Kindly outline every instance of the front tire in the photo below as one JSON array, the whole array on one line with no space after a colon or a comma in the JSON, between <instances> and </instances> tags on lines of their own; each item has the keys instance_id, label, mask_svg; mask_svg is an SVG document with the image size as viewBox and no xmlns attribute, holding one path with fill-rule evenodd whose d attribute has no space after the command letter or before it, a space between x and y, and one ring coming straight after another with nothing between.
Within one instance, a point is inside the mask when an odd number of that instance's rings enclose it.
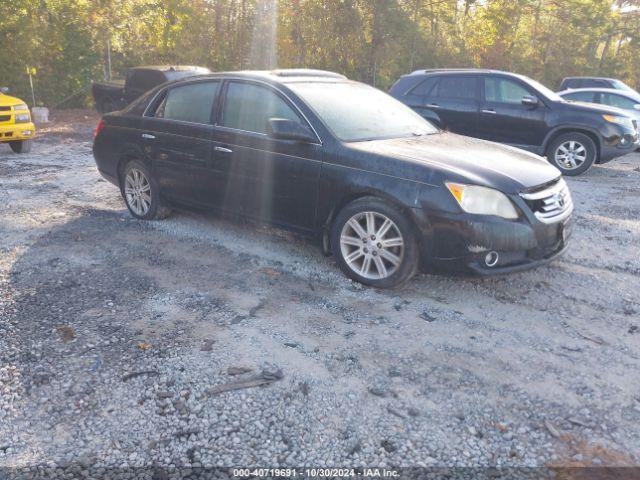
<instances>
[{"instance_id":1,"label":"front tire","mask_svg":"<svg viewBox=\"0 0 640 480\"><path fill-rule=\"evenodd\" d=\"M560 170L563 175L572 176L580 175L590 169L595 162L597 157L597 150L595 142L585 134L575 132L559 135L549 146L547 156L549 162Z\"/></svg>"},{"instance_id":2,"label":"front tire","mask_svg":"<svg viewBox=\"0 0 640 480\"><path fill-rule=\"evenodd\" d=\"M380 288L393 288L407 281L416 273L419 259L419 247L413 226L407 217L389 202L373 197L367 197L353 201L339 212L332 224L331 245L334 256L340 267L347 276L363 284Z\"/></svg>"},{"instance_id":3,"label":"front tire","mask_svg":"<svg viewBox=\"0 0 640 480\"><path fill-rule=\"evenodd\" d=\"M123 198L127 207L132 215L136 218L144 220L153 220L165 218L171 212L163 203L160 193L159 185L146 165L138 160L131 160L125 167L121 177L120 185Z\"/></svg>"},{"instance_id":4,"label":"front tire","mask_svg":"<svg viewBox=\"0 0 640 480\"><path fill-rule=\"evenodd\" d=\"M13 141L9 142L11 149L16 153L20 154L25 153L29 153L32 147L33 141L32 139L27 139L29 140Z\"/></svg>"}]
</instances>

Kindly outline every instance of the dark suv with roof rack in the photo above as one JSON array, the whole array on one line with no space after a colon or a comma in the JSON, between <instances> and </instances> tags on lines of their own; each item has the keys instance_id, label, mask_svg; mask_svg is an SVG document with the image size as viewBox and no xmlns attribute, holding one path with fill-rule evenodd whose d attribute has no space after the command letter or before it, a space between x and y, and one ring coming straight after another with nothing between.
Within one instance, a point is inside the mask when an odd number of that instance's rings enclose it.
<instances>
[{"instance_id":1,"label":"dark suv with roof rack","mask_svg":"<svg viewBox=\"0 0 640 480\"><path fill-rule=\"evenodd\" d=\"M425 118L441 128L465 135L507 144L546 156L551 163L567 175L577 175L586 171L595 163L602 163L634 151L637 138L636 122L624 111L610 107L572 103L564 100L554 92L526 76L500 71L472 69L443 69L439 70L419 70L400 78L390 90L390 94L412 108Z\"/></svg>"}]
</instances>

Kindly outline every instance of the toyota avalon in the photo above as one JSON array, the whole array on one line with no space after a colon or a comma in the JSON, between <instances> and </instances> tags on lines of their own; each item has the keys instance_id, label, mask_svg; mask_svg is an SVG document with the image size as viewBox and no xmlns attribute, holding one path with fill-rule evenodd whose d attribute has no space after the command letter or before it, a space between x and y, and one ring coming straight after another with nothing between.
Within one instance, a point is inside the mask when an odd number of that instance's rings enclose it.
<instances>
[{"instance_id":1,"label":"toyota avalon","mask_svg":"<svg viewBox=\"0 0 640 480\"><path fill-rule=\"evenodd\" d=\"M309 70L284 70L265 72L241 72L204 75L158 86L123 110L105 115L96 130L93 152L100 174L119 187L131 215L143 220L162 219L174 205L211 209L287 228L316 238L325 252L332 253L343 272L356 281L376 287L393 287L409 279L421 266L433 264L461 266L481 274L508 273L547 263L566 249L573 207L571 196L558 170L536 155L510 147L444 132L398 101L376 89L329 72Z\"/></svg>"}]
</instances>

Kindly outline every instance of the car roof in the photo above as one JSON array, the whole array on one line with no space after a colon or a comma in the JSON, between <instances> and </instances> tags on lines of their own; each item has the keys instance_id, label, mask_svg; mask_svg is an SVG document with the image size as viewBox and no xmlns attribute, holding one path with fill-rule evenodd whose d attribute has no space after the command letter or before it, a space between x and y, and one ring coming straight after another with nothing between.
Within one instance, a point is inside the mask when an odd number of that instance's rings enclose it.
<instances>
[{"instance_id":1,"label":"car roof","mask_svg":"<svg viewBox=\"0 0 640 480\"><path fill-rule=\"evenodd\" d=\"M640 101L640 95L635 95L631 92L626 90L622 90L609 88L592 88L584 87L586 88L568 89L558 92L557 91L558 95L561 95L578 92L597 93L608 93L622 96L631 99L635 100Z\"/></svg>"},{"instance_id":2,"label":"car roof","mask_svg":"<svg viewBox=\"0 0 640 480\"><path fill-rule=\"evenodd\" d=\"M210 72L210 70L204 67L187 65L151 65L149 66L140 66L132 67L131 70L151 70L165 72L173 71L177 72L182 71L203 71L203 73Z\"/></svg>"},{"instance_id":3,"label":"car roof","mask_svg":"<svg viewBox=\"0 0 640 480\"><path fill-rule=\"evenodd\" d=\"M251 70L239 71L215 72L191 77L179 81L191 81L206 78L225 78L248 79L267 81L276 84L283 84L301 82L342 82L349 81L346 76L336 73L327 71L310 69L280 69L276 70L266 70L262 71L258 70L252 71Z\"/></svg>"},{"instance_id":4,"label":"car roof","mask_svg":"<svg viewBox=\"0 0 640 480\"><path fill-rule=\"evenodd\" d=\"M421 75L433 73L481 73L502 74L518 76L518 74L513 73L499 70L491 69L465 68L436 68L434 69L424 69L416 70L408 74L408 76Z\"/></svg>"},{"instance_id":5,"label":"car roof","mask_svg":"<svg viewBox=\"0 0 640 480\"><path fill-rule=\"evenodd\" d=\"M576 80L580 79L593 80L605 80L612 81L616 79L609 77L584 76L573 76L571 77L565 77L562 81L569 80Z\"/></svg>"}]
</instances>

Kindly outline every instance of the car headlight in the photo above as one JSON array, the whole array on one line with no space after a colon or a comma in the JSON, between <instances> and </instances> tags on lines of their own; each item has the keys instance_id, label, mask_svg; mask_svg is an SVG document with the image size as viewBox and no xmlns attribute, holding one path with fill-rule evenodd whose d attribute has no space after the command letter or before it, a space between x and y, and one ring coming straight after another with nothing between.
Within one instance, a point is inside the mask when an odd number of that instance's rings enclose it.
<instances>
[{"instance_id":1,"label":"car headlight","mask_svg":"<svg viewBox=\"0 0 640 480\"><path fill-rule=\"evenodd\" d=\"M25 104L18 104L13 107L14 111L17 111L28 110L28 106Z\"/></svg>"},{"instance_id":2,"label":"car headlight","mask_svg":"<svg viewBox=\"0 0 640 480\"><path fill-rule=\"evenodd\" d=\"M445 184L462 209L466 212L471 214L492 215L498 216L507 219L514 219L518 218L518 213L509 198L501 192L487 187L446 182Z\"/></svg>"},{"instance_id":3,"label":"car headlight","mask_svg":"<svg viewBox=\"0 0 640 480\"><path fill-rule=\"evenodd\" d=\"M624 126L633 130L635 130L633 125L633 121L630 117L618 116L614 115L604 114L602 117L608 122Z\"/></svg>"},{"instance_id":4,"label":"car headlight","mask_svg":"<svg viewBox=\"0 0 640 480\"><path fill-rule=\"evenodd\" d=\"M15 117L15 123L26 123L30 122L30 117L29 113L25 113L21 114L16 114Z\"/></svg>"}]
</instances>

